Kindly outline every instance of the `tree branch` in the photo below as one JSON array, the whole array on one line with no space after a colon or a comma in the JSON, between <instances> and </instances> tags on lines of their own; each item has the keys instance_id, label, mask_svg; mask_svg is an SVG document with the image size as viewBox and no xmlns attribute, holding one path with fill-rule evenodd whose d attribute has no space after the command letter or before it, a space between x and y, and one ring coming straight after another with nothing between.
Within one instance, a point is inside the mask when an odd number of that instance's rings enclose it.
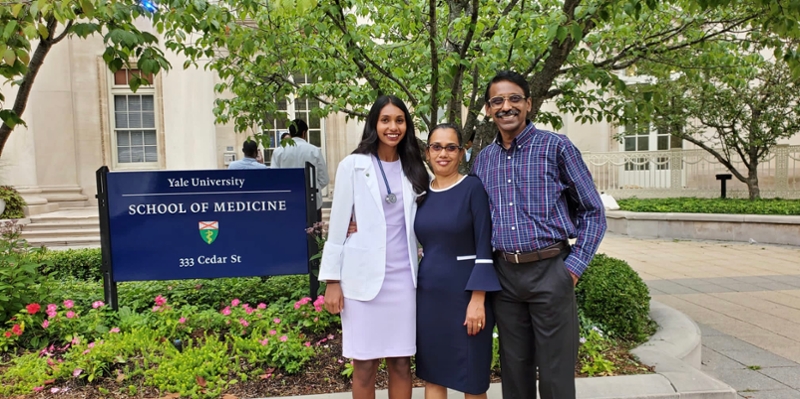
<instances>
[{"instance_id":1,"label":"tree branch","mask_svg":"<svg viewBox=\"0 0 800 399\"><path fill-rule=\"evenodd\" d=\"M52 47L52 42L48 40L40 40L29 63L28 68L20 84L12 110L18 117L22 117L27 105L28 100L35 80L46 57ZM0 126L0 152L1 154L13 129L4 122ZM52 16L47 19L47 26L49 31L54 31L57 21Z\"/></svg>"},{"instance_id":2,"label":"tree branch","mask_svg":"<svg viewBox=\"0 0 800 399\"><path fill-rule=\"evenodd\" d=\"M67 37L74 22L74 20L69 20L65 27L64 31L57 37L56 37L51 40L51 44L56 44L61 41L66 37ZM54 27L51 33L51 38L55 31L55 27Z\"/></svg>"},{"instance_id":3,"label":"tree branch","mask_svg":"<svg viewBox=\"0 0 800 399\"><path fill-rule=\"evenodd\" d=\"M437 32L437 22L438 24L436 13L437 7L437 0L429 0L429 43L431 54L431 91L430 95L431 111L431 119L434 124L438 121L438 98L439 92L438 47L436 42ZM428 124L428 130L432 129L433 125Z\"/></svg>"},{"instance_id":4,"label":"tree branch","mask_svg":"<svg viewBox=\"0 0 800 399\"><path fill-rule=\"evenodd\" d=\"M279 80L294 87L297 91L302 86L298 84L289 79L284 76L277 74L271 76L271 80ZM345 108L340 108L339 111L349 115L355 117L362 119L366 119L368 114L361 112L356 111ZM330 101L325 100L323 97L316 95L312 95L312 99L313 98L323 104L328 105L333 105Z\"/></svg>"}]
</instances>

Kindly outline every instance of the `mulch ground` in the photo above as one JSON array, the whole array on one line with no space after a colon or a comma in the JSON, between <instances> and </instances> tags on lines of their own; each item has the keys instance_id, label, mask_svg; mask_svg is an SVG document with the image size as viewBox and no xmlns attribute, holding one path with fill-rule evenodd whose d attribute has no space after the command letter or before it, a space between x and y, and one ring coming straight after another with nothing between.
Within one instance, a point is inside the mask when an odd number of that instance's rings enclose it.
<instances>
[{"instance_id":1,"label":"mulch ground","mask_svg":"<svg viewBox=\"0 0 800 399\"><path fill-rule=\"evenodd\" d=\"M222 395L220 399L228 399L307 395L351 391L350 379L342 375L346 359L341 358L341 337L337 336L320 347L316 356L308 363L305 371L294 375L285 375L278 371L269 375L265 374L237 384ZM69 399L118 399L149 398L178 399L177 395L158 392L156 389L142 385L142 381L128 381L118 382L113 378L106 378L89 385L81 381L71 380L65 383L46 386L42 392L16 396L12 399L56 398ZM640 374L653 372L653 368L639 363L629 353L627 347L617 347L605 354L617 367L617 374ZM378 389L387 389L388 373L382 366L378 374L376 385ZM491 377L491 382L501 382L500 370L493 370ZM9 359L7 355L0 360L0 373ZM414 376L414 387L424 386L424 382ZM576 377L586 377L576 365ZM136 386L136 393L131 395L129 391L130 384ZM59 388L59 392L51 393L51 388ZM100 393L101 387L109 393Z\"/></svg>"}]
</instances>

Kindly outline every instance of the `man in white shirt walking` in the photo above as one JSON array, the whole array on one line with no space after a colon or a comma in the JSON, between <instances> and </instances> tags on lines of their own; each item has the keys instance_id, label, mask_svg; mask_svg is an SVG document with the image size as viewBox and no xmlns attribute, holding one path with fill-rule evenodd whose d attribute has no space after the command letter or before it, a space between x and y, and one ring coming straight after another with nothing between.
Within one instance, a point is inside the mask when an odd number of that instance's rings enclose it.
<instances>
[{"instance_id":1,"label":"man in white shirt walking","mask_svg":"<svg viewBox=\"0 0 800 399\"><path fill-rule=\"evenodd\" d=\"M329 178L326 163L322 155L321 149L307 142L306 138L308 131L308 125L302 119L294 119L289 126L289 132L295 145L279 146L273 152L271 163L271 168L304 168L307 161L315 166L317 187L320 191L329 184ZM322 200L321 195L318 190L317 197L317 202L318 220L321 220L321 214Z\"/></svg>"},{"instance_id":2,"label":"man in white shirt walking","mask_svg":"<svg viewBox=\"0 0 800 399\"><path fill-rule=\"evenodd\" d=\"M240 160L234 161L229 164L228 169L268 169L263 163L259 163L256 158L258 155L258 143L252 140L248 140L244 142L242 150L244 154L244 158Z\"/></svg>"}]
</instances>

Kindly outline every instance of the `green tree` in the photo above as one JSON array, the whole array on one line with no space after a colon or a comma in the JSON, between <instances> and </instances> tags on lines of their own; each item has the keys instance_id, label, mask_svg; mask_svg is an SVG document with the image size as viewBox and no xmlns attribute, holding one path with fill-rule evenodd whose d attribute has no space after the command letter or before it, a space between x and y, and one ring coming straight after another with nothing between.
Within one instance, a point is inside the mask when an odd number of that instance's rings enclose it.
<instances>
[{"instance_id":1,"label":"green tree","mask_svg":"<svg viewBox=\"0 0 800 399\"><path fill-rule=\"evenodd\" d=\"M1 2L0 8L0 74L18 88L13 104L7 104L4 93L0 92L0 155L15 126L24 122L22 118L35 80L51 49L69 37L84 38L94 34L102 35L106 47L103 58L113 72L126 66L132 67L131 60L136 59L135 66L143 75L130 78L130 87L135 90L146 82L145 77L170 67L155 35L138 29L133 20L141 17L150 17L156 5L132 0L17 0L12 2ZM200 8L186 8L198 16L206 10Z\"/></svg>"},{"instance_id":2,"label":"green tree","mask_svg":"<svg viewBox=\"0 0 800 399\"><path fill-rule=\"evenodd\" d=\"M800 127L800 76L793 75L785 61L764 57L765 49L759 46L733 46L726 43L715 50L693 56L709 57L714 61L704 62L692 59L692 54L686 54L686 61L701 64L704 68L684 68L679 74L660 67L650 71L653 75L661 74L658 83L637 89L638 104L647 106L636 117L640 121L651 121L655 127L694 144L712 155L740 181L747 185L750 199L760 198L758 167L779 140L795 135ZM739 161L744 165L740 168L735 167Z\"/></svg>"},{"instance_id":3,"label":"green tree","mask_svg":"<svg viewBox=\"0 0 800 399\"><path fill-rule=\"evenodd\" d=\"M672 53L717 42L739 42L742 33L761 31L773 22L769 13L775 1L752 0L721 5L691 0L500 0L420 0L396 1L339 0L288 2L295 7L276 8L274 4L251 0L220 0L219 5L227 11L225 20L204 19L196 21L177 15L159 20L157 24L169 40L168 47L217 72L223 81L216 87L220 93L230 91L235 95L217 101L218 122L233 122L239 132L259 126L267 114L278 113L277 102L290 94L318 100L320 107L314 111L319 117L337 111L359 119L365 116L366 109L380 93L395 93L408 101L421 128L427 129L441 119L462 124L468 135L481 124L486 79L502 68L523 72L529 79L533 104L532 119L560 127L559 115L541 111L544 101L555 101L560 111L575 113L580 121L615 120L626 111L627 104L619 95L629 90L616 73L644 61L655 63ZM476 141L476 152L492 133L491 124L485 124ZM311 84L300 85L291 77L299 73L312 77ZM214 48L215 57L202 61L202 54ZM462 120L462 108L468 111Z\"/></svg>"}]
</instances>

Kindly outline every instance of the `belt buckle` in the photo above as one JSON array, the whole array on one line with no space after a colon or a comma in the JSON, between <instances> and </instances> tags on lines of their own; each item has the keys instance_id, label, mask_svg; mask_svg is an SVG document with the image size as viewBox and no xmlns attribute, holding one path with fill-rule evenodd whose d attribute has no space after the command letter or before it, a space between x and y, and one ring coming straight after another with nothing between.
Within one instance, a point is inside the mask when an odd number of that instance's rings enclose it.
<instances>
[{"instance_id":1,"label":"belt buckle","mask_svg":"<svg viewBox=\"0 0 800 399\"><path fill-rule=\"evenodd\" d=\"M513 254L514 255L515 263L519 264L520 262L519 257L519 253L518 251Z\"/></svg>"}]
</instances>

